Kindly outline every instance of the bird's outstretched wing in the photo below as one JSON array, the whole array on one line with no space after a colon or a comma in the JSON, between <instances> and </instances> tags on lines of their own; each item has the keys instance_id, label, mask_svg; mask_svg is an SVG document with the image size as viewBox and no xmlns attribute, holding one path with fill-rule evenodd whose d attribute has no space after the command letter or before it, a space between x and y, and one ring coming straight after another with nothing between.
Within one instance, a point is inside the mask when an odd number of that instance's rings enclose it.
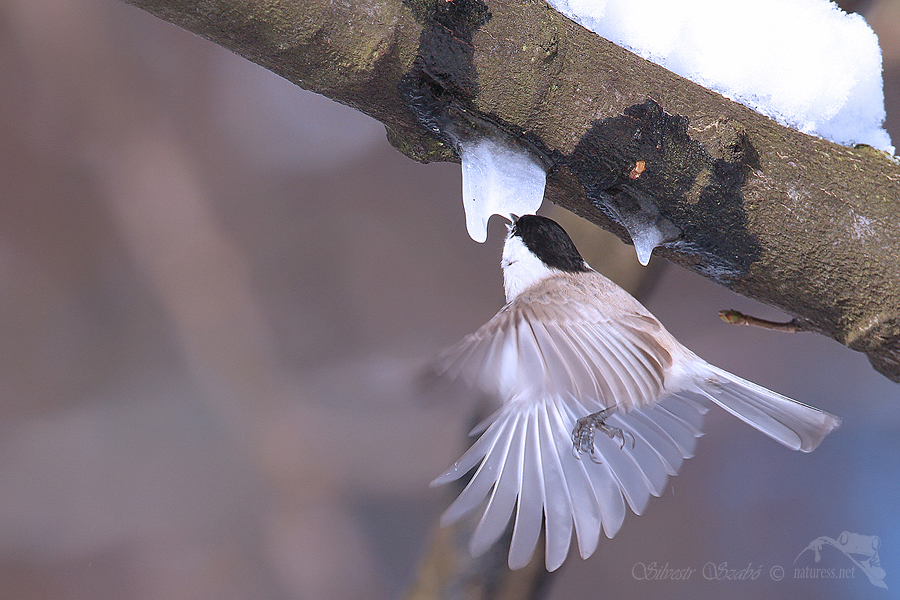
<instances>
[{"instance_id":1,"label":"bird's outstretched wing","mask_svg":"<svg viewBox=\"0 0 900 600\"><path fill-rule=\"evenodd\" d=\"M636 515L642 513L651 495L660 496L668 476L676 474L684 458L692 457L706 407L687 396L670 396L651 406L609 416L607 423L632 435L634 444L596 435L594 456L575 456L571 433L577 419L591 412L573 397L543 397L515 398L492 416L478 439L456 463L432 483L437 486L458 479L477 466L467 486L445 512L441 523L447 525L476 510L483 511L470 542L470 552L478 557L496 542L513 520L509 565L513 570L528 564L538 541L543 520L546 530L546 567L552 571L559 567L567 556L574 528L580 555L587 559L595 550L602 530L610 538L617 533L624 519L626 503Z\"/></svg>"},{"instance_id":2,"label":"bird's outstretched wing","mask_svg":"<svg viewBox=\"0 0 900 600\"><path fill-rule=\"evenodd\" d=\"M513 521L509 566L518 569L529 562L538 541L543 521L546 529L546 563L549 570L557 569L566 557L574 528L580 555L586 559L597 547L601 530L610 538L618 531L624 518L626 504L639 515L652 495L661 495L668 476L676 474L684 458L692 456L706 407L685 393L659 401L674 357L657 342L660 326L654 318L634 311L611 320L592 310L579 313L552 296L532 296L511 302L487 324L438 357L438 371L461 378L498 399L501 407L472 433L481 435L457 463L434 481L434 486L458 479L475 468L470 482L441 518L444 525L480 508L483 512L469 545L476 557L488 549ZM606 408L615 408L605 423L627 433L625 444L600 434L596 436L593 456L576 456L571 435L577 419Z\"/></svg>"},{"instance_id":3,"label":"bird's outstretched wing","mask_svg":"<svg viewBox=\"0 0 900 600\"><path fill-rule=\"evenodd\" d=\"M594 297L578 303L573 301L602 290L580 290L569 281L564 285L550 281L524 293L507 305L483 326L441 354L436 361L437 373L461 378L467 383L502 401L518 396L576 397L592 412L613 407L625 412L658 401L674 359L670 351L659 342L668 336L657 320L635 302L632 310L615 310L605 314L593 308Z\"/></svg>"}]
</instances>

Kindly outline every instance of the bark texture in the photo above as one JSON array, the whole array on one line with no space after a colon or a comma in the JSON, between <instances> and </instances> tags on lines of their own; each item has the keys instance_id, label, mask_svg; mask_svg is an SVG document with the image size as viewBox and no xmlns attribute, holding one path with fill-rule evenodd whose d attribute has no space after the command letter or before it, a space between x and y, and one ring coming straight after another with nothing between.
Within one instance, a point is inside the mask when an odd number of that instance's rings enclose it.
<instances>
[{"instance_id":1,"label":"bark texture","mask_svg":"<svg viewBox=\"0 0 900 600\"><path fill-rule=\"evenodd\" d=\"M637 57L577 25L538 0L126 0L135 5L232 50L307 89L359 109L384 123L393 145L416 161L457 160L445 128L452 123L456 130L510 135L543 160L549 169L547 198L628 240L623 224L631 216L655 223L666 235L667 244L657 252L730 288L792 314L803 326L866 354L876 370L900 383L900 165L886 154L867 147L848 148L794 131Z\"/></svg>"}]
</instances>

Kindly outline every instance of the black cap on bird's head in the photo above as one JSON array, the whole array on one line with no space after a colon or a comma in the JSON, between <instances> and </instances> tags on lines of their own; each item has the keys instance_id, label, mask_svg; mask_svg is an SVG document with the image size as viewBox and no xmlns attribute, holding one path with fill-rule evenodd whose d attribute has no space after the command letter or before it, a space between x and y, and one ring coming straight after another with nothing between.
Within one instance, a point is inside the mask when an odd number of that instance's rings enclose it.
<instances>
[{"instance_id":1,"label":"black cap on bird's head","mask_svg":"<svg viewBox=\"0 0 900 600\"><path fill-rule=\"evenodd\" d=\"M558 223L546 217L535 215L524 215L514 219L509 233L510 237L515 236L520 238L531 253L538 257L543 263L549 267L568 272L585 272L590 271L574 244L566 232Z\"/></svg>"}]
</instances>

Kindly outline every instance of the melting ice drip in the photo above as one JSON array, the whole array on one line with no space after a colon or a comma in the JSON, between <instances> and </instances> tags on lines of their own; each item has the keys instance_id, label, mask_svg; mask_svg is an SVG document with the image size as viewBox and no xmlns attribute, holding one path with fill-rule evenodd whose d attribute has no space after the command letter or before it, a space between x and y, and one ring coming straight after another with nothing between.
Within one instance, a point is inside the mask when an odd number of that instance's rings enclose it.
<instances>
[{"instance_id":1,"label":"melting ice drip","mask_svg":"<svg viewBox=\"0 0 900 600\"><path fill-rule=\"evenodd\" d=\"M647 266L651 257L652 251L666 240L666 235L659 227L645 223L624 221L624 224L630 235L639 261L642 266Z\"/></svg>"},{"instance_id":2,"label":"melting ice drip","mask_svg":"<svg viewBox=\"0 0 900 600\"><path fill-rule=\"evenodd\" d=\"M513 141L501 135L479 137L466 141L457 139L457 149L462 165L462 187L467 230L471 238L480 244L487 240L487 224L491 216L495 214L511 220L511 215L535 214L542 204L546 180L546 169L536 157Z\"/></svg>"},{"instance_id":3,"label":"melting ice drip","mask_svg":"<svg viewBox=\"0 0 900 600\"><path fill-rule=\"evenodd\" d=\"M546 169L539 159L507 136L498 133L467 140L460 139L460 135L453 135L462 165L462 189L467 231L473 240L481 244L487 240L487 225L491 216L497 214L512 221L512 215L535 214L542 204L546 181ZM655 210L627 213L615 211L617 220L625 226L631 237L640 263L646 267L654 248L677 237L678 231L670 224L659 218Z\"/></svg>"},{"instance_id":4,"label":"melting ice drip","mask_svg":"<svg viewBox=\"0 0 900 600\"><path fill-rule=\"evenodd\" d=\"M651 200L641 197L632 197L633 205L627 207L619 205L614 201L604 203L602 209L617 222L625 228L631 238L639 261L641 265L648 266L653 250L668 242L673 242L681 236L681 230L669 220L660 215L658 208Z\"/></svg>"}]
</instances>

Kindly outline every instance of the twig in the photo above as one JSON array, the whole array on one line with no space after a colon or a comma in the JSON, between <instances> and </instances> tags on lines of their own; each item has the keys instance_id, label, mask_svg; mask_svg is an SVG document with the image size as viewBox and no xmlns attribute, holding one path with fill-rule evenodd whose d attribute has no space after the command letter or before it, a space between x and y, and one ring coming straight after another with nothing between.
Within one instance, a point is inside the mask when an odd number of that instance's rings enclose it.
<instances>
[{"instance_id":1,"label":"twig","mask_svg":"<svg viewBox=\"0 0 900 600\"><path fill-rule=\"evenodd\" d=\"M724 322L735 325L741 325L758 327L773 330L793 333L806 331L809 330L795 318L787 322L776 322L763 319L744 314L735 310L730 309L719 311L719 316Z\"/></svg>"}]
</instances>

